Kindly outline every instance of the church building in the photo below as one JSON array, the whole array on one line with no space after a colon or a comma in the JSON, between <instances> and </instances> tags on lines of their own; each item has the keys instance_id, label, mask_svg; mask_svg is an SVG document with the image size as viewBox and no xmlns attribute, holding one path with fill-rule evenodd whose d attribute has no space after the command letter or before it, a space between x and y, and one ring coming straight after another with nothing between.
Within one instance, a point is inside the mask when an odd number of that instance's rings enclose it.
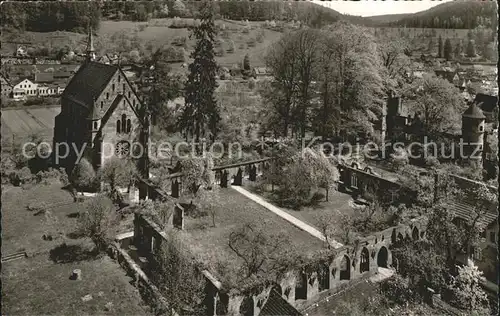
<instances>
[{"instance_id":1,"label":"church building","mask_svg":"<svg viewBox=\"0 0 500 316\"><path fill-rule=\"evenodd\" d=\"M65 149L64 143L69 146L70 154L66 159L59 159L57 164L70 172L74 166L77 158L77 149L84 152L83 156L91 163L96 170L105 164L107 160L114 157L123 158L133 156L138 164L138 168L144 175L148 175L147 166L147 142L149 138L149 118L143 104L119 65L113 65L96 62L96 58L93 41L92 32L89 31L86 55L86 59L68 84L61 97L61 113L56 116L54 131L54 148L60 147L60 156L64 155ZM142 150L142 155L132 155L134 149ZM138 146L132 144L142 144L142 149Z\"/></svg>"}]
</instances>

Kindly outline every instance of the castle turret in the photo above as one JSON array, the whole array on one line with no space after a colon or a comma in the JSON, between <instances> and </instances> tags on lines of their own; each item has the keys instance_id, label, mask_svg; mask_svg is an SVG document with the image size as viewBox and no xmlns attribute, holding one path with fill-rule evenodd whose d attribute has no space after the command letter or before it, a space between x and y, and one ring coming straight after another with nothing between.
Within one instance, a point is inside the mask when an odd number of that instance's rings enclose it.
<instances>
[{"instance_id":1,"label":"castle turret","mask_svg":"<svg viewBox=\"0 0 500 316\"><path fill-rule=\"evenodd\" d=\"M480 161L482 157L483 146L484 144L485 122L486 118L481 109L474 103L472 103L467 110L463 113L462 118L462 137L464 144L463 152L465 156L461 158L467 158Z\"/></svg>"}]
</instances>

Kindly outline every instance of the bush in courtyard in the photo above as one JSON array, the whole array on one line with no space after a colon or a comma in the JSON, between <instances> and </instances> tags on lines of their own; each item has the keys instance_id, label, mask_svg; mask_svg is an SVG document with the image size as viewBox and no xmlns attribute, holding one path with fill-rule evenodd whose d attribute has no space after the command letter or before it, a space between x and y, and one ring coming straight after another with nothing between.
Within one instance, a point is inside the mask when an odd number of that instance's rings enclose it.
<instances>
[{"instance_id":1,"label":"bush in courtyard","mask_svg":"<svg viewBox=\"0 0 500 316\"><path fill-rule=\"evenodd\" d=\"M99 194L98 196L87 201L85 205L85 210L80 215L78 220L80 230L83 234L92 239L99 251L105 250L106 246L112 239L114 233L113 229L117 223L117 215L115 209L111 200L105 196Z\"/></svg>"},{"instance_id":2,"label":"bush in courtyard","mask_svg":"<svg viewBox=\"0 0 500 316\"><path fill-rule=\"evenodd\" d=\"M94 168L86 158L82 158L78 164L74 168L71 173L70 177L70 181L74 188L82 192L87 189L91 189L95 182L96 174Z\"/></svg>"}]
</instances>

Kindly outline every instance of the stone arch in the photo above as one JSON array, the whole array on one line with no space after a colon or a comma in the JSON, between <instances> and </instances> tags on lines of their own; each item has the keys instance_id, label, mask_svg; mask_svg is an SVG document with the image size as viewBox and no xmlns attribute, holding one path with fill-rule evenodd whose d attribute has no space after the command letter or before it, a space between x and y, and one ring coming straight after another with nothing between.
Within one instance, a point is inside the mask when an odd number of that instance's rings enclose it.
<instances>
[{"instance_id":1,"label":"stone arch","mask_svg":"<svg viewBox=\"0 0 500 316\"><path fill-rule=\"evenodd\" d=\"M350 258L346 255L344 255L340 263L340 280L350 280L351 262Z\"/></svg>"},{"instance_id":2,"label":"stone arch","mask_svg":"<svg viewBox=\"0 0 500 316\"><path fill-rule=\"evenodd\" d=\"M326 262L324 262L319 265L318 270L318 281L319 291L321 291L326 290L330 288L329 266Z\"/></svg>"},{"instance_id":3,"label":"stone arch","mask_svg":"<svg viewBox=\"0 0 500 316\"><path fill-rule=\"evenodd\" d=\"M412 231L412 240L414 240L414 241L419 239L420 236L418 228L415 226Z\"/></svg>"},{"instance_id":4,"label":"stone arch","mask_svg":"<svg viewBox=\"0 0 500 316\"><path fill-rule=\"evenodd\" d=\"M273 291L277 291L275 292L279 293L280 296L283 296L283 293L281 285L277 284L274 284L271 289L271 293Z\"/></svg>"},{"instance_id":5,"label":"stone arch","mask_svg":"<svg viewBox=\"0 0 500 316\"><path fill-rule=\"evenodd\" d=\"M377 256L377 266L380 267L386 268L388 267L388 263L389 255L387 248L384 246L382 246L379 250Z\"/></svg>"},{"instance_id":6,"label":"stone arch","mask_svg":"<svg viewBox=\"0 0 500 316\"><path fill-rule=\"evenodd\" d=\"M373 172L372 168L367 166L364 170L364 171L368 173L373 174Z\"/></svg>"},{"instance_id":7,"label":"stone arch","mask_svg":"<svg viewBox=\"0 0 500 316\"><path fill-rule=\"evenodd\" d=\"M307 293L308 281L307 274L303 271L301 271L296 281L295 292L295 300L302 299L307 299Z\"/></svg>"},{"instance_id":8,"label":"stone arch","mask_svg":"<svg viewBox=\"0 0 500 316\"><path fill-rule=\"evenodd\" d=\"M359 167L358 163L354 162L351 164L351 167L355 169L359 169Z\"/></svg>"},{"instance_id":9,"label":"stone arch","mask_svg":"<svg viewBox=\"0 0 500 316\"><path fill-rule=\"evenodd\" d=\"M245 297L240 305L239 311L240 315L247 316L253 316L254 314L254 302L253 297L249 296L251 297Z\"/></svg>"},{"instance_id":10,"label":"stone arch","mask_svg":"<svg viewBox=\"0 0 500 316\"><path fill-rule=\"evenodd\" d=\"M401 242L404 241L404 237L402 233L401 232L397 234L397 242Z\"/></svg>"},{"instance_id":11,"label":"stone arch","mask_svg":"<svg viewBox=\"0 0 500 316\"><path fill-rule=\"evenodd\" d=\"M371 270L369 269L370 261L370 255L368 249L365 247L363 247L360 254L360 273L362 273Z\"/></svg>"}]
</instances>

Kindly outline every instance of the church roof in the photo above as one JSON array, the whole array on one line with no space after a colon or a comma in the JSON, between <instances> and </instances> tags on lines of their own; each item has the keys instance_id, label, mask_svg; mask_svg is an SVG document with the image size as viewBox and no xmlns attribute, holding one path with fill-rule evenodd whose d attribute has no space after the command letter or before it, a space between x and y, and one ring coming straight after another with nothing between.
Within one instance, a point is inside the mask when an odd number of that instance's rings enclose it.
<instances>
[{"instance_id":1,"label":"church roof","mask_svg":"<svg viewBox=\"0 0 500 316\"><path fill-rule=\"evenodd\" d=\"M472 103L469 107L463 114L462 116L465 117L481 119L484 119L485 117L485 116L482 111L478 106L476 103Z\"/></svg>"},{"instance_id":2,"label":"church roof","mask_svg":"<svg viewBox=\"0 0 500 316\"><path fill-rule=\"evenodd\" d=\"M72 100L92 111L92 109L94 102L100 95L113 76L118 70L118 66L98 63L90 61L82 65L72 78L64 91L62 96Z\"/></svg>"},{"instance_id":3,"label":"church roof","mask_svg":"<svg viewBox=\"0 0 500 316\"><path fill-rule=\"evenodd\" d=\"M268 298L259 315L264 316L277 316L275 315L284 316L302 316L302 314L298 311L291 305L275 290L271 290Z\"/></svg>"}]
</instances>

